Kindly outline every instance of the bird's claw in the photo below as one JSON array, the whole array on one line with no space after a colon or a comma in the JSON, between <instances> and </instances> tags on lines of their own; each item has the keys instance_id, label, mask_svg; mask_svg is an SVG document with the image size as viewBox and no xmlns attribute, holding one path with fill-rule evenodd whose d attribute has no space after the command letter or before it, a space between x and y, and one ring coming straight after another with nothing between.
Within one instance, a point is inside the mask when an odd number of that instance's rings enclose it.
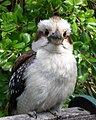
<instances>
[{"instance_id":1,"label":"bird's claw","mask_svg":"<svg viewBox=\"0 0 96 120\"><path fill-rule=\"evenodd\" d=\"M55 119L57 120L62 120L62 116L56 111L48 111L57 118Z\"/></svg>"},{"instance_id":2,"label":"bird's claw","mask_svg":"<svg viewBox=\"0 0 96 120\"><path fill-rule=\"evenodd\" d=\"M34 111L30 112L32 111L28 112L28 114L29 116L34 118L37 119L37 115L36 111Z\"/></svg>"}]
</instances>

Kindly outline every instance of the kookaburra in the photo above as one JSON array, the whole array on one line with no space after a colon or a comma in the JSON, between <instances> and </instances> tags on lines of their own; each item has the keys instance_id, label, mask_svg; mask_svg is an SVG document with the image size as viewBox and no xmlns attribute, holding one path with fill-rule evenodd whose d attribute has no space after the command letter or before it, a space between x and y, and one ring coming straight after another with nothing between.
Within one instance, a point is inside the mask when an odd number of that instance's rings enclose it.
<instances>
[{"instance_id":1,"label":"kookaburra","mask_svg":"<svg viewBox=\"0 0 96 120\"><path fill-rule=\"evenodd\" d=\"M72 41L70 35L71 30L70 25L67 21L57 16L53 16L55 17L50 18L47 20L43 20L38 23L38 28L36 36L36 38L32 44L32 50L29 51L17 58L17 59L13 67L9 85L10 87L10 96L8 112L10 114L25 114L31 111L36 111L37 113L45 111L55 111L60 112L61 108L63 104L66 100L72 93L74 89L76 83L77 71L76 61L73 54L73 46Z\"/></svg>"}]
</instances>

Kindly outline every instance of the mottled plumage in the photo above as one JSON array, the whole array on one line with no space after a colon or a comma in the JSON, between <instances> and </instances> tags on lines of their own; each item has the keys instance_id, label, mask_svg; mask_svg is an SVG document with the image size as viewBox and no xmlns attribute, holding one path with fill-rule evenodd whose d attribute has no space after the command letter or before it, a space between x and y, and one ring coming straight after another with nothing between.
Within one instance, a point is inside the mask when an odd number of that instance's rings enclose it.
<instances>
[{"instance_id":1,"label":"mottled plumage","mask_svg":"<svg viewBox=\"0 0 96 120\"><path fill-rule=\"evenodd\" d=\"M31 50L27 52L17 58L12 69L12 74L10 80L9 86L10 90L10 97L8 111L9 115L14 114L14 112L16 108L17 104L17 100L16 100L18 96L20 96L24 90L25 86L25 83L26 81L23 77L24 72L27 66L28 67L32 61L33 60L35 59L36 54L37 53L32 50Z\"/></svg>"},{"instance_id":2,"label":"mottled plumage","mask_svg":"<svg viewBox=\"0 0 96 120\"><path fill-rule=\"evenodd\" d=\"M65 20L59 17L55 16L47 20L43 20L39 22L35 41L32 44L32 49L35 51L30 51L19 57L16 61L13 67L13 70L10 81L10 93L9 110L9 114L18 114L27 113L31 111L41 112L46 111L55 111L60 112L62 105L66 100L72 93L74 91L75 83L76 83L77 71L76 61L72 52L73 52L73 46L70 34L71 31L69 23Z\"/></svg>"}]
</instances>

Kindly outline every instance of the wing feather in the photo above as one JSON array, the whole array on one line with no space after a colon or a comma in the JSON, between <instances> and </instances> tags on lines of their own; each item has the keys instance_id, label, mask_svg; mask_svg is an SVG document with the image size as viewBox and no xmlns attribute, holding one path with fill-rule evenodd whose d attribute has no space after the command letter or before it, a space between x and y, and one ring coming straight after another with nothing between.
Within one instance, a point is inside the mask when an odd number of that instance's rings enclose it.
<instances>
[{"instance_id":1,"label":"wing feather","mask_svg":"<svg viewBox=\"0 0 96 120\"><path fill-rule=\"evenodd\" d=\"M32 50L29 51L18 57L14 64L12 69L12 73L9 84L9 87L10 91L9 89L10 93L9 91L10 95L9 102L8 113L9 115L13 114L12 112L16 109L17 103L16 99L21 95L25 88L25 81L27 81L23 78L23 74L27 66L34 60L36 56L36 52L35 52Z\"/></svg>"}]
</instances>

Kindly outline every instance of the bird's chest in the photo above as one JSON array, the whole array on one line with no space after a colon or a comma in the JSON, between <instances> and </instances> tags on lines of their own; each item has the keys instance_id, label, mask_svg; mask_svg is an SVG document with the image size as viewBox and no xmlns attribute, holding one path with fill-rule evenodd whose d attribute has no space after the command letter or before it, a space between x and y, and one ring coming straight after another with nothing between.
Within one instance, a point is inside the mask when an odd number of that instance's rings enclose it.
<instances>
[{"instance_id":1,"label":"bird's chest","mask_svg":"<svg viewBox=\"0 0 96 120\"><path fill-rule=\"evenodd\" d=\"M48 58L44 58L40 60L40 66L41 70L40 71L42 75L43 73L43 76L50 79L51 80L52 78L56 80L56 79L60 79L61 78L62 80L62 76L64 78L66 78L72 74L73 74L74 70L73 70L75 62L73 56L72 56L65 54L56 54L54 55L50 55L46 57Z\"/></svg>"},{"instance_id":2,"label":"bird's chest","mask_svg":"<svg viewBox=\"0 0 96 120\"><path fill-rule=\"evenodd\" d=\"M58 55L54 54L55 55L50 54L46 55L47 54L43 54L39 56L38 55L37 53L37 57L31 65L26 69L24 77L27 79L26 82L26 90L24 94L25 98L24 102L25 100L26 102L26 98L31 101L30 104L31 107L34 108L36 106L42 109L46 109L51 107L67 98L73 91L75 85L76 79L76 74L72 76L76 71L76 65L74 57L72 55L62 54ZM23 98L24 100L24 97Z\"/></svg>"},{"instance_id":3,"label":"bird's chest","mask_svg":"<svg viewBox=\"0 0 96 120\"><path fill-rule=\"evenodd\" d=\"M55 82L59 84L60 83L64 82L64 84L67 78L67 82L74 73L75 71L76 73L76 65L75 60L73 55L69 54L43 54L45 53L42 54L38 56L38 55L37 53L37 57L35 61L30 65L26 71L25 77L27 78L27 84L32 85L36 82L36 83L40 83L41 85L43 84L47 84L55 81Z\"/></svg>"}]
</instances>

